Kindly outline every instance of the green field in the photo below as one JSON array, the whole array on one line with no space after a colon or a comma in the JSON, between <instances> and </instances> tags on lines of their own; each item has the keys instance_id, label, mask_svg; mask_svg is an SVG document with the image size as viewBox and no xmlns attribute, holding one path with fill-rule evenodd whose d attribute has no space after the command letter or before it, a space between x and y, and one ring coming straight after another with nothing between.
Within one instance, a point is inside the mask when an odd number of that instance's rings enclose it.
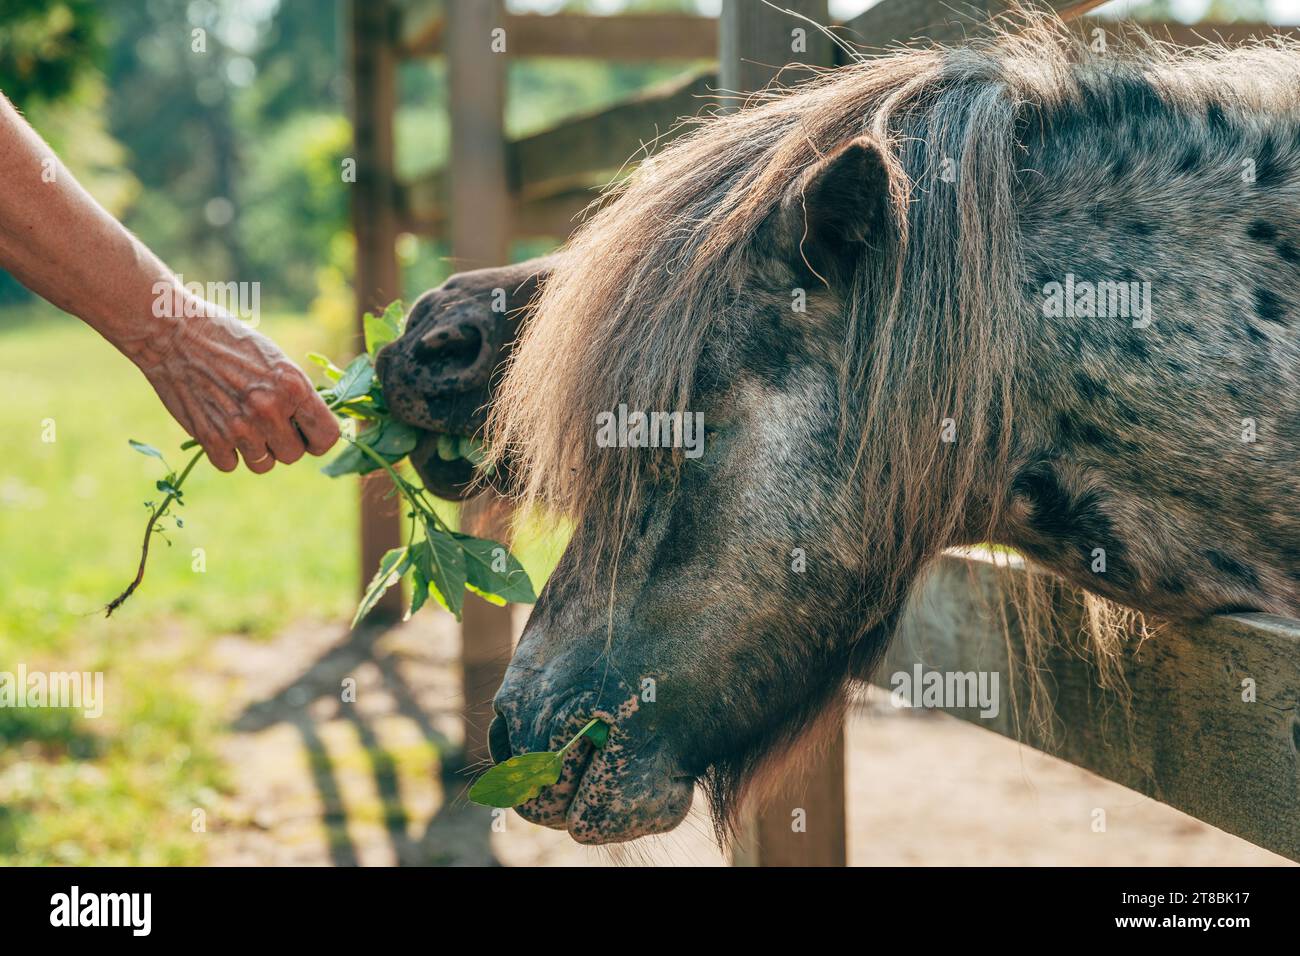
<instances>
[{"instance_id":1,"label":"green field","mask_svg":"<svg viewBox=\"0 0 1300 956\"><path fill-rule=\"evenodd\" d=\"M144 586L111 620L98 612L134 575L146 510L162 466L128 447L130 437L154 444L176 464L184 437L135 368L82 324L43 305L0 313L0 373L8 386L0 418L0 670L103 671L109 705L99 720L50 709L0 709L0 863L198 863L203 854L189 827L190 812L225 782L212 745L219 721L188 684L211 637L229 632L268 637L289 622L350 618L357 584L356 479L326 479L313 459L257 477L246 472L224 475L201 463L185 486L184 529L169 529L170 548L155 541ZM300 363L311 349L337 353L340 347L301 317L269 316L261 327ZM537 585L555 557L554 541L520 549ZM203 572L196 571L195 549L202 549Z\"/></svg>"}]
</instances>

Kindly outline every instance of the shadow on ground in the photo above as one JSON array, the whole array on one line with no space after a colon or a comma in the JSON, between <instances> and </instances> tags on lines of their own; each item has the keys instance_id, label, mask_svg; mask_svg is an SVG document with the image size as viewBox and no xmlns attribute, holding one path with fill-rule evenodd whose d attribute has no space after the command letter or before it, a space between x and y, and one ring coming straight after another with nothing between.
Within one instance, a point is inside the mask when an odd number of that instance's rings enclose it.
<instances>
[{"instance_id":1,"label":"shadow on ground","mask_svg":"<svg viewBox=\"0 0 1300 956\"><path fill-rule=\"evenodd\" d=\"M318 807L318 821L324 832L324 859L313 861L341 866L381 863L404 865L492 865L499 862L492 851L492 811L470 804L464 795L469 776L459 771L459 746L453 739L460 688L448 685L446 668L440 665L450 629L421 623L396 628L362 627L340 639L339 627L324 629L335 640L322 646L306 668L260 693L239 712L230 725L236 737L280 752L280 770L290 770L295 755L284 753L287 733L291 729ZM254 829L277 829L300 822L296 814L279 812L271 801L244 814ZM284 797L288 781L263 774L270 788L263 796L274 800ZM273 675L265 670L242 678L269 685ZM306 794L288 794L296 802L306 802ZM307 846L296 856L314 856ZM387 849L374 845L380 834ZM269 648L254 658L269 658ZM427 678L414 686L413 676ZM266 758L250 762L263 766Z\"/></svg>"}]
</instances>

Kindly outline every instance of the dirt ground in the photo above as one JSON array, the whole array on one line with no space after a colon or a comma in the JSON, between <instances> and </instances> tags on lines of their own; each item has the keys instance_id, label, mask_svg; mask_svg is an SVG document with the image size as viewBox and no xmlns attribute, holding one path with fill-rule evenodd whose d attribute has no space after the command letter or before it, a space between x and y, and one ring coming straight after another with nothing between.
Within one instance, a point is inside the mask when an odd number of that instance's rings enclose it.
<instances>
[{"instance_id":1,"label":"dirt ground","mask_svg":"<svg viewBox=\"0 0 1300 956\"><path fill-rule=\"evenodd\" d=\"M448 615L427 613L384 634L363 631L350 636L343 626L302 627L267 643L233 636L217 642L200 680L207 696L229 716L229 731L221 745L234 789L208 815L209 863L221 865L726 865L699 805L675 833L613 849L585 849L554 831L528 824L510 811L494 812L467 803L461 783L443 784L440 760L458 738L457 628ZM854 708L848 724L849 858L853 865L1290 865L1288 861L1090 773L943 715L897 709L872 696ZM1105 810L1106 832L1093 831L1096 809ZM355 702L341 701L345 688L355 686Z\"/></svg>"}]
</instances>

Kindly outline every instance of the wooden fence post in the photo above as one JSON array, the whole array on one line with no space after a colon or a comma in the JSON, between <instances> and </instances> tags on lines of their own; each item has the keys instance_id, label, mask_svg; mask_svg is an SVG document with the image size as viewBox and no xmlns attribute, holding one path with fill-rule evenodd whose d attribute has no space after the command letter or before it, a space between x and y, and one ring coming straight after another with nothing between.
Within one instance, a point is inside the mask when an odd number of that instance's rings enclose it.
<instances>
[{"instance_id":1,"label":"wooden fence post","mask_svg":"<svg viewBox=\"0 0 1300 956\"><path fill-rule=\"evenodd\" d=\"M771 866L841 866L846 864L846 825L843 726L838 727L828 748L759 809L755 820L745 829L747 846L739 848L735 862ZM760 3L743 0L724 0L719 37L719 64L720 86L726 92L747 94L766 87L788 63L833 66L834 52L832 41L814 26L830 24L827 0L785 0L779 5L809 18L805 21ZM797 72L787 78L797 81L805 76Z\"/></svg>"},{"instance_id":2,"label":"wooden fence post","mask_svg":"<svg viewBox=\"0 0 1300 956\"><path fill-rule=\"evenodd\" d=\"M509 258L511 196L507 180L504 105L509 35L494 32L504 23L502 0L449 0L446 6L446 52L451 116L450 209L452 254L458 270L504 264ZM492 715L490 701L502 679L513 646L510 607L497 607L467 594L462 624L462 722L464 734L464 758L469 766L488 757L486 734ZM462 525L472 524L483 504L471 501L462 507ZM482 533L501 541L507 529L503 526L482 529Z\"/></svg>"},{"instance_id":3,"label":"wooden fence post","mask_svg":"<svg viewBox=\"0 0 1300 956\"><path fill-rule=\"evenodd\" d=\"M355 258L356 329L358 341L363 342L361 316L367 310L380 310L402 293L395 245L398 231L394 161L393 118L396 106L396 65L392 45L394 13L390 0L350 0L348 7L350 30L351 104L354 144L355 180L351 189L351 216L356 245ZM360 589L362 594L385 552L401 545L400 517L395 499L384 500L393 485L385 474L378 472L362 477L360 501ZM393 622L402 616L401 588L392 588L381 598L370 615L371 622Z\"/></svg>"},{"instance_id":4,"label":"wooden fence post","mask_svg":"<svg viewBox=\"0 0 1300 956\"><path fill-rule=\"evenodd\" d=\"M763 866L844 866L847 862L846 780L844 722L840 721L824 751L810 761L803 772L789 778L783 787L764 804L753 825L752 835L757 864Z\"/></svg>"},{"instance_id":5,"label":"wooden fence post","mask_svg":"<svg viewBox=\"0 0 1300 956\"><path fill-rule=\"evenodd\" d=\"M809 18L803 19L753 0L724 0L719 31L719 78L722 91L748 94L766 87L784 66L797 63L823 67L834 66L833 42L815 26L831 24L827 0L782 0L777 6ZM789 78L798 81L808 74L797 73Z\"/></svg>"}]
</instances>

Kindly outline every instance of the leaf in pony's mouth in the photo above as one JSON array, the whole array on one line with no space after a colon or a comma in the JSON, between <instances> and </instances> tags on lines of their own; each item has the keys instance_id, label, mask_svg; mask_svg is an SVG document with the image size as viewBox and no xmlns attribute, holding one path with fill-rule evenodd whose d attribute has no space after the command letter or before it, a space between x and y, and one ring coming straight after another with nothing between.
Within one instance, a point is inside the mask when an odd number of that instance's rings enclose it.
<instances>
[{"instance_id":1,"label":"leaf in pony's mouth","mask_svg":"<svg viewBox=\"0 0 1300 956\"><path fill-rule=\"evenodd\" d=\"M514 756L486 771L471 787L468 794L470 800L480 805L501 808L515 807L535 798L543 788L557 783L561 775L565 755L585 735L597 749L603 748L609 737L609 725L598 718L593 718L558 751L527 753Z\"/></svg>"}]
</instances>

